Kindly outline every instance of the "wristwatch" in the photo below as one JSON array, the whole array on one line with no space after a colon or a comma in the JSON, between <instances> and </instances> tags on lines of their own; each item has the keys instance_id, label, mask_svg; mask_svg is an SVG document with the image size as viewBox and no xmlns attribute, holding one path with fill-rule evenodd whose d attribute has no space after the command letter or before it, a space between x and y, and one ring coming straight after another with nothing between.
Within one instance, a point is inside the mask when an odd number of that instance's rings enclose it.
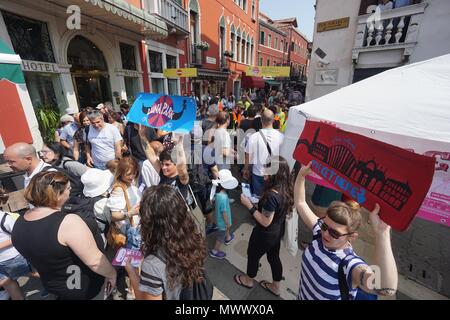
<instances>
[{"instance_id":1,"label":"wristwatch","mask_svg":"<svg viewBox=\"0 0 450 320\"><path fill-rule=\"evenodd\" d=\"M253 217L253 215L257 210L257 209L254 205L253 207L249 209L249 212L252 217Z\"/></svg>"}]
</instances>

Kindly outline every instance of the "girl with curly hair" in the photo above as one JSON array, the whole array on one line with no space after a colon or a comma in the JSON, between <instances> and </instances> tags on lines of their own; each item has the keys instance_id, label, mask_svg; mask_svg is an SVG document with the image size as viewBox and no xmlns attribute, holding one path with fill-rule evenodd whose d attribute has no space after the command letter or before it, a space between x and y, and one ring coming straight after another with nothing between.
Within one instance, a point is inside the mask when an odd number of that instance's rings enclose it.
<instances>
[{"instance_id":1,"label":"girl with curly hair","mask_svg":"<svg viewBox=\"0 0 450 320\"><path fill-rule=\"evenodd\" d=\"M185 202L179 192L170 186L166 185L151 186L146 190L142 199L140 208L142 245L141 250L145 257L142 263L140 275L128 262L125 268L129 275L137 300L179 300L181 289L191 287L195 282L199 283L203 281L204 269L204 263L206 255L206 246L204 238L198 232L194 221L188 212Z\"/></svg>"}]
</instances>

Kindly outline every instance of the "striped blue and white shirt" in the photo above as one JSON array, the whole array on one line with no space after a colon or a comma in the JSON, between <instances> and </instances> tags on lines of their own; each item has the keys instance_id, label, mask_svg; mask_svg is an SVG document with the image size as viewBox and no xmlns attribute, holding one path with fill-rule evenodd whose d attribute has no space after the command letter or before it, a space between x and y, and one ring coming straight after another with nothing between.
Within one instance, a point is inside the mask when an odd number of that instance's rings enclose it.
<instances>
[{"instance_id":1,"label":"striped blue and white shirt","mask_svg":"<svg viewBox=\"0 0 450 320\"><path fill-rule=\"evenodd\" d=\"M320 225L316 224L313 229L314 239L304 252L302 258L299 290L298 299L303 300L341 300L341 297L338 280L338 270L340 262L345 258L344 273L348 283L348 287L352 288L352 270L359 265L367 265L361 258L355 255L351 246L341 250L330 250L324 247L321 235ZM349 293L350 299L354 299L358 289L351 289Z\"/></svg>"}]
</instances>

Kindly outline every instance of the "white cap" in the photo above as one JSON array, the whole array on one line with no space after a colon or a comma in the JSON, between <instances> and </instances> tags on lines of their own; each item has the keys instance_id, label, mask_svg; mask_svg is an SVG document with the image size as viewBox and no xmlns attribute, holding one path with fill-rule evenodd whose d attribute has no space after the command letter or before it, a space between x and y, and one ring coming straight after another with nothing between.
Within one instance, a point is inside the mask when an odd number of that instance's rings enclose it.
<instances>
[{"instance_id":1,"label":"white cap","mask_svg":"<svg viewBox=\"0 0 450 320\"><path fill-rule=\"evenodd\" d=\"M105 107L103 103L101 103L97 105L96 108L98 110L100 110L104 108Z\"/></svg>"},{"instance_id":2,"label":"white cap","mask_svg":"<svg viewBox=\"0 0 450 320\"><path fill-rule=\"evenodd\" d=\"M233 176L230 170L226 169L223 169L219 171L218 176L219 176L217 180L212 180L212 184L213 184L210 195L211 200L214 196L216 192L216 188L219 184L222 188L230 190L236 188L239 184L237 179Z\"/></svg>"},{"instance_id":3,"label":"white cap","mask_svg":"<svg viewBox=\"0 0 450 320\"><path fill-rule=\"evenodd\" d=\"M102 170L93 168L87 170L81 177L81 181L84 185L83 194L87 197L96 197L101 195L110 189L114 181L114 177L112 173L108 170Z\"/></svg>"}]
</instances>

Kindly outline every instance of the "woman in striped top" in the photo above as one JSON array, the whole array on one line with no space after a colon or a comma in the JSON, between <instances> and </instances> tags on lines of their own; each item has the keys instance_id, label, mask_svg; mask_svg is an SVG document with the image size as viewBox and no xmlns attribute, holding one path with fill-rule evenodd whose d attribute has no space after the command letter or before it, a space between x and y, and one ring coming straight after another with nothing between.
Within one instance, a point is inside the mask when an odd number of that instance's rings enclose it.
<instances>
[{"instance_id":1,"label":"woman in striped top","mask_svg":"<svg viewBox=\"0 0 450 320\"><path fill-rule=\"evenodd\" d=\"M338 201L333 202L327 210L327 214L324 218L320 219L315 215L306 202L305 191L305 178L311 171L311 162L307 166L303 166L299 172L294 187L294 199L297 212L307 227L313 231L313 242L305 251L302 258L298 298L304 300L334 300L355 299L359 289L371 294L387 296L393 296L397 290L398 276L397 269L391 246L390 235L390 227L381 220L378 215L380 207L377 203L375 208L370 214L370 222L375 235L374 266L370 267L359 257L354 253L350 243L358 237L357 230L361 221L361 215L357 203L349 204Z\"/></svg>"}]
</instances>

